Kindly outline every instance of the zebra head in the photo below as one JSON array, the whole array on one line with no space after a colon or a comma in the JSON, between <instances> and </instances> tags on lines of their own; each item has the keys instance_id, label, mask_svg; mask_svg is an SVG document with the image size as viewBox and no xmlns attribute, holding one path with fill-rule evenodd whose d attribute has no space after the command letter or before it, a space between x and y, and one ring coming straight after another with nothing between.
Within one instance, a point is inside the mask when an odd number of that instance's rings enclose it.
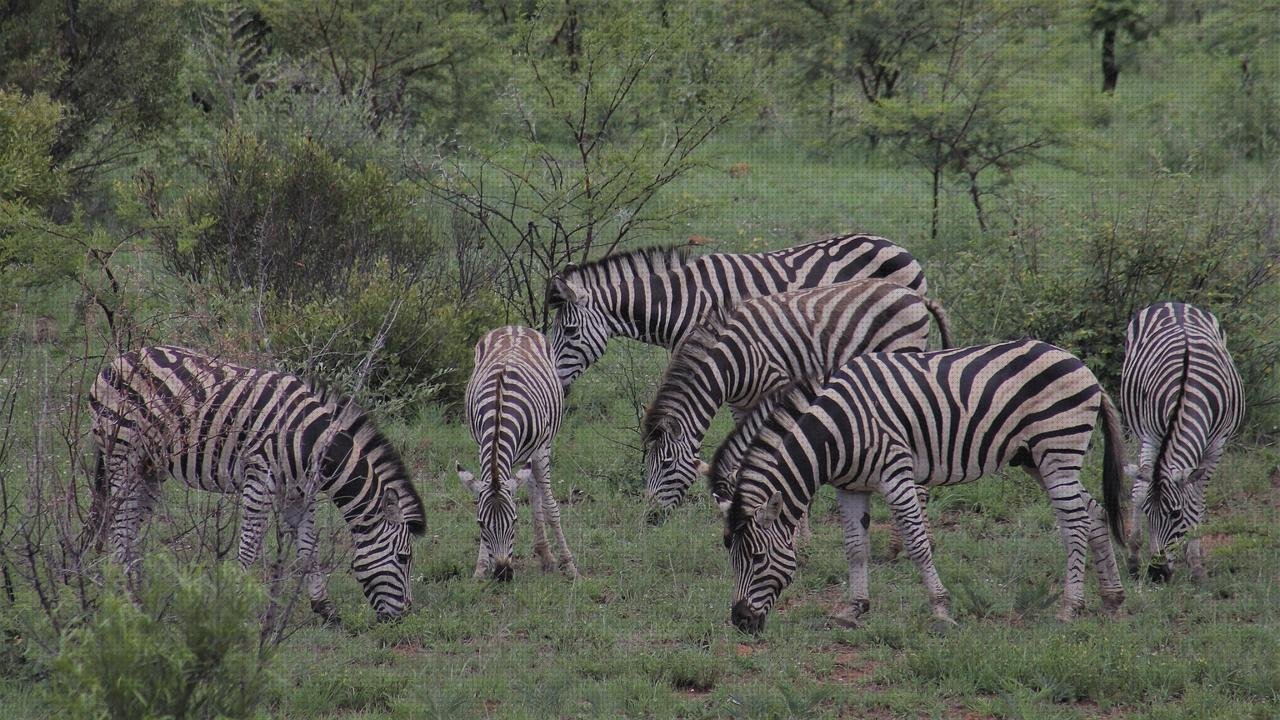
<instances>
[{"instance_id":1,"label":"zebra head","mask_svg":"<svg viewBox=\"0 0 1280 720\"><path fill-rule=\"evenodd\" d=\"M697 475L706 465L698 456L698 445L681 427L678 422L668 418L658 423L645 442L646 498L660 508L668 509L678 504L694 481Z\"/></svg>"},{"instance_id":2,"label":"zebra head","mask_svg":"<svg viewBox=\"0 0 1280 720\"><path fill-rule=\"evenodd\" d=\"M574 380L603 355L611 332L611 322L601 310L592 304L590 294L577 282L557 276L550 280L547 291L547 302L556 312L549 334L553 351L557 374L562 386L567 389Z\"/></svg>"},{"instance_id":3,"label":"zebra head","mask_svg":"<svg viewBox=\"0 0 1280 720\"><path fill-rule=\"evenodd\" d=\"M1151 558L1148 568L1148 578L1153 582L1164 582L1172 579L1172 568L1174 556L1183 543L1188 532L1198 526L1204 514L1204 485L1192 479L1191 473L1185 470L1175 470L1167 473L1157 482L1152 482L1146 495L1142 501L1142 509L1148 523L1148 539Z\"/></svg>"},{"instance_id":4,"label":"zebra head","mask_svg":"<svg viewBox=\"0 0 1280 720\"><path fill-rule=\"evenodd\" d=\"M412 556L412 523L406 521L399 491L393 487L385 487L375 517L366 518L366 532L358 532L359 539L352 564L353 572L381 622L399 619L412 605L412 595L410 577L410 567Z\"/></svg>"},{"instance_id":5,"label":"zebra head","mask_svg":"<svg viewBox=\"0 0 1280 720\"><path fill-rule=\"evenodd\" d=\"M781 520L783 501L782 492L775 492L767 501L753 509L741 508L742 513L732 512L726 523L724 542L728 550L734 577L731 617L732 622L739 630L754 634L762 631L769 611L783 589L790 584L796 569L796 556L793 538L794 527Z\"/></svg>"},{"instance_id":6,"label":"zebra head","mask_svg":"<svg viewBox=\"0 0 1280 720\"><path fill-rule=\"evenodd\" d=\"M515 477L510 472L500 473L497 483L478 478L458 464L457 469L460 482L472 492L476 499L476 516L480 531L480 552L484 565L491 569L494 580L505 581L513 580L512 558L514 553L517 519L515 496L518 480L527 480L530 470L526 467L521 469Z\"/></svg>"}]
</instances>

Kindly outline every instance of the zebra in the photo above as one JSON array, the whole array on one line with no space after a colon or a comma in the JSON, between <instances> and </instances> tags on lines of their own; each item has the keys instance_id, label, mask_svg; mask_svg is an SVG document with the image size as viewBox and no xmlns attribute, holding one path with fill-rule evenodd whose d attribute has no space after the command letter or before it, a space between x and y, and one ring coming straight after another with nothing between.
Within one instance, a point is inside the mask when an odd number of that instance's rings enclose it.
<instances>
[{"instance_id":1,"label":"zebra","mask_svg":"<svg viewBox=\"0 0 1280 720\"><path fill-rule=\"evenodd\" d=\"M490 568L496 580L511 581L517 517L514 496L518 484L525 484L530 495L533 514L534 549L545 572L556 567L546 539L544 523L552 525L560 556L560 567L573 579L580 575L561 526L560 511L550 484L550 444L562 420L563 391L556 376L547 339L538 331L514 325L491 330L475 346L475 366L465 393L465 415L472 437L479 447L480 477L456 464L456 470L461 483L474 494L481 541L473 577L480 579ZM531 465L513 473L513 468L529 460Z\"/></svg>"},{"instance_id":2,"label":"zebra","mask_svg":"<svg viewBox=\"0 0 1280 720\"><path fill-rule=\"evenodd\" d=\"M661 508L669 508L680 502L699 470L698 451L718 407L728 403L739 422L762 398L798 377L817 376L859 354L874 351L924 351L926 346L931 313L940 327L944 346L952 344L949 321L943 308L903 286L880 280L859 280L753 298L733 306L716 308L678 347L641 425L645 443L646 495Z\"/></svg>"},{"instance_id":3,"label":"zebra","mask_svg":"<svg viewBox=\"0 0 1280 720\"><path fill-rule=\"evenodd\" d=\"M354 539L353 571L380 620L400 618L411 606L410 568L413 537L425 532L425 511L402 459L365 412L343 396L292 374L235 365L193 350L172 346L153 346L122 354L99 372L90 394L96 450L95 495L99 502L95 515L108 530L114 556L131 572L136 572L136 541L141 525L157 498L161 484L168 476L200 490L227 494L239 492L242 511L237 560L249 568L259 556L269 513L278 502L282 519L296 535L312 609L332 625L340 621L317 563L314 500L317 491L326 493L341 512Z\"/></svg>"},{"instance_id":4,"label":"zebra","mask_svg":"<svg viewBox=\"0 0 1280 720\"><path fill-rule=\"evenodd\" d=\"M550 333L559 379L566 388L603 354L609 337L623 335L651 344L674 348L701 323L703 317L714 307L734 304L746 298L864 278L887 279L926 295L927 283L917 260L903 248L881 237L852 233L785 249L755 254L715 253L692 258L684 247L656 247L616 254L579 266L571 265L548 282L546 294L548 307L555 311Z\"/></svg>"},{"instance_id":5,"label":"zebra","mask_svg":"<svg viewBox=\"0 0 1280 720\"><path fill-rule=\"evenodd\" d=\"M1024 341L920 353L877 353L856 357L824 379L800 380L785 398L756 410L770 412L737 469L736 488L725 518L724 538L734 575L731 620L742 631L759 632L772 605L797 570L793 535L798 520L822 482L835 486L843 521L852 605L836 619L854 625L869 609L867 566L868 496L874 489L885 496L928 590L936 623L950 623L949 594L936 574L914 485L946 485L972 481L1008 463L1026 468L1048 492L1068 556L1061 621L1073 618L1083 603L1086 547L1092 549L1105 613L1113 613L1125 597L1101 509L1079 481L1080 470L1099 412L1105 436L1103 485L1105 505L1113 534L1119 539L1123 465L1123 438L1115 406L1080 359L1045 342ZM713 482L725 482L718 457L711 470Z\"/></svg>"},{"instance_id":6,"label":"zebra","mask_svg":"<svg viewBox=\"0 0 1280 720\"><path fill-rule=\"evenodd\" d=\"M1133 479L1128 566L1131 576L1138 577L1142 534L1140 513L1145 514L1152 559L1147 569L1150 581L1163 582L1171 578L1172 551L1203 518L1206 486L1218 466L1226 443L1236 433L1245 411L1241 379L1227 349L1225 334L1215 316L1191 305L1178 302L1162 302L1136 312L1127 327L1121 382L1121 409L1127 425L1140 442L1139 463L1126 467ZM1201 581L1205 576L1200 540L1186 541L1186 558L1194 580Z\"/></svg>"}]
</instances>

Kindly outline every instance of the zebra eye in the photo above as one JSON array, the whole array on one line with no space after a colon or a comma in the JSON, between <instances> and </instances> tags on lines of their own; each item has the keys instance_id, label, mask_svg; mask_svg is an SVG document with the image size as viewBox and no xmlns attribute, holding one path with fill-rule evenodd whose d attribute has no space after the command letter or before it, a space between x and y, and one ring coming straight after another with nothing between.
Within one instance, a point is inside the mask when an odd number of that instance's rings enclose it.
<instances>
[{"instance_id":1,"label":"zebra eye","mask_svg":"<svg viewBox=\"0 0 1280 720\"><path fill-rule=\"evenodd\" d=\"M410 560L411 556L410 552L406 551L401 551L396 554L397 561L402 564L407 564Z\"/></svg>"}]
</instances>

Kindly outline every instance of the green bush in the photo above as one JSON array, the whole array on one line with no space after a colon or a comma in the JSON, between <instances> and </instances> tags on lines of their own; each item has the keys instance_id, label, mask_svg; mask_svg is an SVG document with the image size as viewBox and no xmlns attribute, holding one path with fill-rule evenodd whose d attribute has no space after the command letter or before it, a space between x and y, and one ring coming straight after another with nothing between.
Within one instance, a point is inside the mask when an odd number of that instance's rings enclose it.
<instances>
[{"instance_id":1,"label":"green bush","mask_svg":"<svg viewBox=\"0 0 1280 720\"><path fill-rule=\"evenodd\" d=\"M948 272L943 293L955 318L982 318L981 326L969 325L966 339L981 342L1033 336L1072 351L1086 361L1106 388L1117 389L1127 324L1134 312L1152 303L1169 300L1189 302L1217 314L1226 331L1229 347L1252 402L1249 422L1255 431L1271 432L1275 429L1274 407L1257 401L1278 396L1273 370L1280 341L1280 291L1275 280L1278 263L1275 248L1276 206L1265 192L1244 199L1209 191L1185 175L1164 173L1156 176L1146 187L1120 193L1112 206L1096 205L1083 209L1049 207L1033 196L1018 199L1018 211L1007 233L986 235L956 257ZM966 282L963 278L985 278L981 283Z\"/></svg>"},{"instance_id":2,"label":"green bush","mask_svg":"<svg viewBox=\"0 0 1280 720\"><path fill-rule=\"evenodd\" d=\"M69 718L235 718L252 716L274 680L265 651L259 651L259 612L266 597L262 589L229 563L211 569L180 570L172 567L154 568L136 605L120 582L102 595L96 617L64 636L61 651L52 664L49 703Z\"/></svg>"},{"instance_id":3,"label":"green bush","mask_svg":"<svg viewBox=\"0 0 1280 720\"><path fill-rule=\"evenodd\" d=\"M472 365L474 342L491 327L501 323L501 303L487 294L463 303L455 292L430 283L400 276L383 263L360 275L344 295L301 302L281 301L271 310L267 329L277 353L287 367L299 368L338 387L350 390L368 357L368 375L356 399L389 412L415 409L419 401L433 399L452 404L461 398Z\"/></svg>"}]
</instances>

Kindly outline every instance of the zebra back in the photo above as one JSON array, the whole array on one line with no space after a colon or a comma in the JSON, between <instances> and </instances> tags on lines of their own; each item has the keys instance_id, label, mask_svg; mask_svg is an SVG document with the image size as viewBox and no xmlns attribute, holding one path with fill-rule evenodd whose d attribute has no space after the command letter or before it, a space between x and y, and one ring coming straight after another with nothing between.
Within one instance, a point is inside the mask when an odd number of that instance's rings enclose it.
<instances>
[{"instance_id":1,"label":"zebra back","mask_svg":"<svg viewBox=\"0 0 1280 720\"><path fill-rule=\"evenodd\" d=\"M1197 468L1210 445L1224 442L1237 431L1244 415L1243 385L1225 343L1225 334L1215 316L1191 305L1178 302L1162 302L1137 311L1126 330L1125 357L1121 378L1121 408L1129 428L1144 444L1158 447L1152 467L1151 492L1157 498L1170 476L1179 471L1189 472Z\"/></svg>"},{"instance_id":2,"label":"zebra back","mask_svg":"<svg viewBox=\"0 0 1280 720\"><path fill-rule=\"evenodd\" d=\"M350 525L377 516L386 489L395 489L403 520L414 535L425 531L425 510L400 456L365 411L343 395L295 375L232 364L192 350L174 346L154 346L121 355L99 373L90 395L99 449L108 449L116 442L128 443L147 458L151 465L195 487L222 492L240 490L237 468L249 457L269 448L276 459L274 471L287 488L299 488L318 478L318 489L329 494Z\"/></svg>"},{"instance_id":3,"label":"zebra back","mask_svg":"<svg viewBox=\"0 0 1280 720\"><path fill-rule=\"evenodd\" d=\"M466 390L465 416L473 438L479 444L481 473L496 488L510 473L513 465L525 461L533 451L548 444L558 430L562 417L563 394L552 363L550 345L541 333L526 327L508 326L489 331L477 344L475 350L475 367Z\"/></svg>"}]
</instances>

